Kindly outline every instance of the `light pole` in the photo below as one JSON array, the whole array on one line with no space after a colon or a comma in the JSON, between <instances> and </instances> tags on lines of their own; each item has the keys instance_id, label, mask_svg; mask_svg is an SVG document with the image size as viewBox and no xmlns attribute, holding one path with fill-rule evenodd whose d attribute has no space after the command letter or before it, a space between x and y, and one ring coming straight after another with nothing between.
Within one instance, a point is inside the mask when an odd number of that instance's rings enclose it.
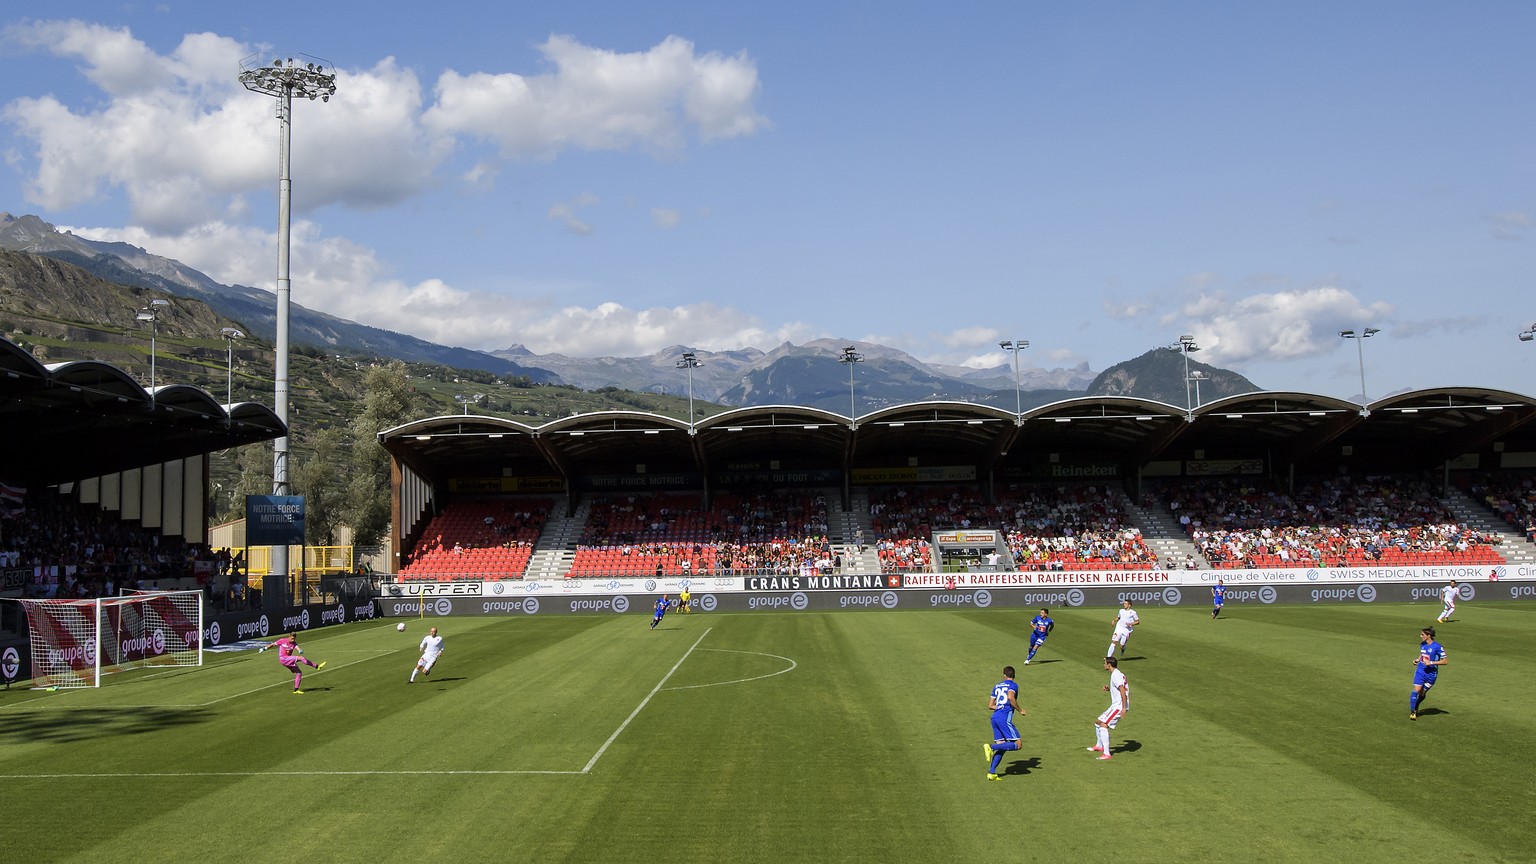
<instances>
[{"instance_id":1,"label":"light pole","mask_svg":"<svg viewBox=\"0 0 1536 864\"><path fill-rule=\"evenodd\" d=\"M1011 351L1013 355L1013 366L1016 397L1016 425L1022 424L1022 408L1019 363L1019 353L1030 346L1030 342L1026 340L1003 340L998 343L1000 348L1006 351Z\"/></svg>"},{"instance_id":2,"label":"light pole","mask_svg":"<svg viewBox=\"0 0 1536 864\"><path fill-rule=\"evenodd\" d=\"M844 350L838 361L847 365L849 370L850 402L850 429L857 429L856 413L854 395L854 365L864 360L863 356L857 352L855 346L848 346Z\"/></svg>"},{"instance_id":3,"label":"light pole","mask_svg":"<svg viewBox=\"0 0 1536 864\"><path fill-rule=\"evenodd\" d=\"M329 62L304 55L273 59L268 65L259 65L261 55L252 55L241 62L240 82L249 90L278 98L277 117L280 123L279 167L279 208L274 410L286 430L288 425L289 393L288 381L290 272L289 255L291 228L291 112L293 96L326 102L336 90L334 69ZM274 441L273 462L273 495L288 495L288 438L286 434ZM272 548L272 573L284 577L288 575L287 546Z\"/></svg>"},{"instance_id":4,"label":"light pole","mask_svg":"<svg viewBox=\"0 0 1536 864\"><path fill-rule=\"evenodd\" d=\"M226 327L221 329L220 334L227 344L227 392L226 411L228 412L233 403L232 396L233 342L246 336L242 331L236 328Z\"/></svg>"},{"instance_id":5,"label":"light pole","mask_svg":"<svg viewBox=\"0 0 1536 864\"><path fill-rule=\"evenodd\" d=\"M698 360L694 352L684 352L676 363L676 367L687 371L688 391L688 423L690 436L696 434L694 419L695 419L692 374L692 370L705 364Z\"/></svg>"},{"instance_id":6,"label":"light pole","mask_svg":"<svg viewBox=\"0 0 1536 864\"><path fill-rule=\"evenodd\" d=\"M468 396L461 394L457 394L454 399L463 405L463 411L464 415L468 415L468 408L470 404L478 404L479 401L484 398L484 394L475 394L472 396Z\"/></svg>"},{"instance_id":7,"label":"light pole","mask_svg":"<svg viewBox=\"0 0 1536 864\"><path fill-rule=\"evenodd\" d=\"M1189 358L1190 353L1200 350L1192 335L1181 335L1177 343L1169 348L1182 352L1184 364L1184 374L1186 382L1186 422L1193 422L1190 381Z\"/></svg>"},{"instance_id":8,"label":"light pole","mask_svg":"<svg viewBox=\"0 0 1536 864\"><path fill-rule=\"evenodd\" d=\"M151 326L151 349L150 356L151 368L150 385L149 389L153 400L155 398L156 380L156 359L157 349L156 345L158 316L159 310L170 306L169 301L159 298L150 300L148 305L136 314L136 320L140 322L149 322Z\"/></svg>"},{"instance_id":9,"label":"light pole","mask_svg":"<svg viewBox=\"0 0 1536 864\"><path fill-rule=\"evenodd\" d=\"M1194 391L1195 395L1194 402L1194 407L1199 407L1202 403L1200 392L1200 382L1204 380L1208 380L1207 374L1201 370L1195 370L1189 373L1189 380L1194 382Z\"/></svg>"},{"instance_id":10,"label":"light pole","mask_svg":"<svg viewBox=\"0 0 1536 864\"><path fill-rule=\"evenodd\" d=\"M1339 337L1356 340L1361 384L1361 403L1360 416L1365 417L1369 416L1368 399L1366 390L1365 371L1363 360L1363 343L1364 339L1371 337L1380 332L1379 328L1365 327L1358 331L1349 329L1339 331Z\"/></svg>"}]
</instances>

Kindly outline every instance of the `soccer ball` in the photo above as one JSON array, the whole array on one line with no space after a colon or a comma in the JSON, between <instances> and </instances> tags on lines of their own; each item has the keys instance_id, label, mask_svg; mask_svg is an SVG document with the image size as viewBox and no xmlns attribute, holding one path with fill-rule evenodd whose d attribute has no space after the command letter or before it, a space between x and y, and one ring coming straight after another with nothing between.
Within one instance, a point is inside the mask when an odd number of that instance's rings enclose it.
<instances>
[{"instance_id":1,"label":"soccer ball","mask_svg":"<svg viewBox=\"0 0 1536 864\"><path fill-rule=\"evenodd\" d=\"M406 629L406 624L403 622L397 624L397 628L396 628L398 632L404 632Z\"/></svg>"}]
</instances>

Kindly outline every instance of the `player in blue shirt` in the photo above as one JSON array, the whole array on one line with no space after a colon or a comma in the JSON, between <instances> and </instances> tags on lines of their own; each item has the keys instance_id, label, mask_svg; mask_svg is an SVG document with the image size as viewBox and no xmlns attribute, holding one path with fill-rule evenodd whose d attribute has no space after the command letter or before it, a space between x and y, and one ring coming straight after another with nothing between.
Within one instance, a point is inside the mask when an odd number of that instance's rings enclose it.
<instances>
[{"instance_id":1,"label":"player in blue shirt","mask_svg":"<svg viewBox=\"0 0 1536 864\"><path fill-rule=\"evenodd\" d=\"M659 624L670 607L670 603L668 599L667 595L662 595L655 604L653 620L650 625L650 629L654 629Z\"/></svg>"},{"instance_id":2,"label":"player in blue shirt","mask_svg":"<svg viewBox=\"0 0 1536 864\"><path fill-rule=\"evenodd\" d=\"M989 763L988 780L1001 780L997 772L1003 752L1020 750L1020 736L1013 722L1013 715L1025 716L1025 712L1017 703L1018 686L1015 681L1015 669L1007 665L1003 669L1004 680L993 687L988 701L994 742L984 745L984 752Z\"/></svg>"},{"instance_id":3,"label":"player in blue shirt","mask_svg":"<svg viewBox=\"0 0 1536 864\"><path fill-rule=\"evenodd\" d=\"M1211 616L1214 621L1219 615L1223 608L1224 604L1226 589L1222 580L1218 579L1216 585L1212 587L1212 596L1213 608Z\"/></svg>"},{"instance_id":4,"label":"player in blue shirt","mask_svg":"<svg viewBox=\"0 0 1536 864\"><path fill-rule=\"evenodd\" d=\"M1426 627L1421 632L1421 640L1420 653L1416 663L1413 689L1410 701L1410 720L1416 720L1420 709L1429 691L1436 684L1439 668L1447 662L1445 648L1435 640L1436 635L1433 627Z\"/></svg>"},{"instance_id":5,"label":"player in blue shirt","mask_svg":"<svg viewBox=\"0 0 1536 864\"><path fill-rule=\"evenodd\" d=\"M1044 643L1050 632L1054 627L1054 621L1049 617L1048 609L1042 608L1039 615L1034 617L1031 621L1032 628L1029 639L1029 649L1024 665L1028 665L1035 656L1037 651Z\"/></svg>"}]
</instances>

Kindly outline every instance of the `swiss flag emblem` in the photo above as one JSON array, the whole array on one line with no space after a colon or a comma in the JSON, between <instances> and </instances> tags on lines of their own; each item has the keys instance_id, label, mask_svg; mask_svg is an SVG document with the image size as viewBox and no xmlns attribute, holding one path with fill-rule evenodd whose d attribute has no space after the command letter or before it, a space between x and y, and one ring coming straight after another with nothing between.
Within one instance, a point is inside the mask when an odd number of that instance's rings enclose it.
<instances>
[{"instance_id":1,"label":"swiss flag emblem","mask_svg":"<svg viewBox=\"0 0 1536 864\"><path fill-rule=\"evenodd\" d=\"M889 588L898 588L902 587L901 582L901 577L896 574L891 574L887 576L887 583Z\"/></svg>"}]
</instances>

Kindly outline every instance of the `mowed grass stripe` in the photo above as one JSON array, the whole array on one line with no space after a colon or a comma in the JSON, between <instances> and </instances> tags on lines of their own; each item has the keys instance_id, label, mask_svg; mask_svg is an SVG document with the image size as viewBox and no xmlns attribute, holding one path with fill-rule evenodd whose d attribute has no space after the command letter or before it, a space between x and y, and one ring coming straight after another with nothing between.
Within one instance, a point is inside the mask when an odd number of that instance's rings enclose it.
<instances>
[{"instance_id":1,"label":"mowed grass stripe","mask_svg":"<svg viewBox=\"0 0 1536 864\"><path fill-rule=\"evenodd\" d=\"M1052 609L1060 625L1035 664L1023 668L1029 610L674 615L650 632L649 614L414 620L405 635L376 624L322 630L304 641L316 659L377 657L308 679L317 689L296 698L281 690L221 700L205 708L137 708L150 690L175 703L210 701L283 676L271 654L245 656L165 681L122 677L101 692L48 694L47 708L22 704L38 694L0 694L0 766L13 818L0 822L0 841L22 861L120 861L123 849L154 849L157 861L205 861L252 855L335 861L417 861L429 854L472 860L605 861L952 861L996 857L1001 841L1029 857L1080 860L1105 853L1105 825L1113 826L1117 861L1400 861L1404 855L1472 861L1524 860L1520 765L1529 763L1531 695L1520 688L1517 660L1535 621L1521 604L1467 604L1443 633L1453 659L1424 719L1410 725L1405 716L1416 630L1439 609L1417 606L1237 607L1216 623L1200 608L1147 609L1124 666L1133 683L1133 711L1111 740L1127 749L1105 764L1086 755L1092 720L1107 703L1101 657L1109 638L1109 609ZM1006 662L1019 668L1025 749L1004 759L1005 780L989 784L978 743L988 736L984 699ZM103 766L142 771L179 764L209 766L230 776L13 779L21 765L103 773ZM633 719L587 775L391 775L390 771L539 769L557 763L578 771L632 713ZM404 684L427 624L441 625L450 649L426 683ZM66 833L25 830L60 813L80 814ZM377 774L307 774L351 767Z\"/></svg>"},{"instance_id":2,"label":"mowed grass stripe","mask_svg":"<svg viewBox=\"0 0 1536 864\"><path fill-rule=\"evenodd\" d=\"M1472 849L1494 856L1518 849L1525 829L1509 821L1497 807L1516 802L1525 784L1504 769L1511 754L1499 750L1492 731L1517 718L1488 700L1476 681L1508 662L1453 649L1458 663L1475 672L1459 677L1448 667L1417 724L1406 719L1420 616L1416 609L1383 606L1353 609L1353 616L1315 615L1300 607L1271 607L1203 626L1191 610L1159 610L1176 624L1156 635L1140 633L1156 653L1155 698L1172 704L1184 715L1199 718L1271 754L1254 769L1293 778L1307 771L1315 775L1307 795L1286 809L1320 822L1338 816L1338 811L1310 807L1313 797L1342 806L1348 802L1352 838L1370 843L1408 843L1423 851L1446 845L1448 855ZM1453 823L1426 819L1460 783L1467 794L1494 806L1480 807ZM1524 713L1513 727L1521 742L1529 740L1530 718ZM1347 631L1319 634L1319 618L1335 627L1354 622ZM1230 744L1211 742L1209 752L1225 755ZM1449 781L1437 769L1455 772ZM1306 819L1295 830L1306 832Z\"/></svg>"}]
</instances>

